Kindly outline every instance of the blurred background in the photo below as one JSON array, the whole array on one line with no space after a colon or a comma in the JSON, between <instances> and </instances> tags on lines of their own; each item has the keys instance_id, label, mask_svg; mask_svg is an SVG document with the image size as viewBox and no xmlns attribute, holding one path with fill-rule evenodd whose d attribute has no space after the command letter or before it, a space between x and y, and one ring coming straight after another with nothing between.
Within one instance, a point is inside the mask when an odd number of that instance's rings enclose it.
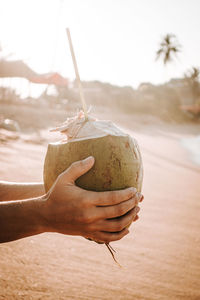
<instances>
[{"instance_id":1,"label":"blurred background","mask_svg":"<svg viewBox=\"0 0 200 300\"><path fill-rule=\"evenodd\" d=\"M117 258L125 268L121 269L114 265L104 246L94 244L77 237L66 237L50 233L0 245L0 299L174 299L200 299L200 267L199 260L200 246L199 221L200 197L200 33L200 2L196 0L51 0L0 0L0 174L1 180L28 182L43 180L43 163L48 143L60 139L59 135L49 132L49 129L65 121L67 117L73 116L82 108L66 33L66 27L70 29L86 101L93 115L102 119L110 119L138 140L142 153L144 168L144 178L143 191L145 199L141 212L141 220L134 224L132 231L123 241L116 242Z\"/></svg>"},{"instance_id":2,"label":"blurred background","mask_svg":"<svg viewBox=\"0 0 200 300\"><path fill-rule=\"evenodd\" d=\"M128 1L93 1L89 0L79 1L60 0L42 1L9 0L0 2L0 70L0 97L2 104L17 102L24 104L49 107L54 106L68 109L71 105L80 107L72 61L66 35L66 27L70 27L80 73L88 104L94 106L105 105L115 107L127 112L142 113L156 115L165 120L187 121L193 119L198 120L200 114L199 59L200 47L198 31L200 24L198 13L199 7L199 1L175 0L177 1Z\"/></svg>"}]
</instances>

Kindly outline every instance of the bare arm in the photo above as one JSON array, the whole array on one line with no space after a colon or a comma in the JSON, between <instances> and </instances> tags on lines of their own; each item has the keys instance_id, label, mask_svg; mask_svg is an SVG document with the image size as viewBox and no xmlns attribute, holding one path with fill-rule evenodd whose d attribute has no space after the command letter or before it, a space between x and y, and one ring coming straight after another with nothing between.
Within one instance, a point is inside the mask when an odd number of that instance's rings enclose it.
<instances>
[{"instance_id":1,"label":"bare arm","mask_svg":"<svg viewBox=\"0 0 200 300\"><path fill-rule=\"evenodd\" d=\"M0 181L0 202L3 201L19 200L33 198L38 197L45 194L44 187L43 183L18 183L14 182Z\"/></svg>"},{"instance_id":2,"label":"bare arm","mask_svg":"<svg viewBox=\"0 0 200 300\"><path fill-rule=\"evenodd\" d=\"M0 242L7 242L34 235L41 233L45 231L45 221L44 216L42 210L42 206L44 202L41 196L37 198L34 198L26 200L14 201L4 202L0 202Z\"/></svg>"}]
</instances>

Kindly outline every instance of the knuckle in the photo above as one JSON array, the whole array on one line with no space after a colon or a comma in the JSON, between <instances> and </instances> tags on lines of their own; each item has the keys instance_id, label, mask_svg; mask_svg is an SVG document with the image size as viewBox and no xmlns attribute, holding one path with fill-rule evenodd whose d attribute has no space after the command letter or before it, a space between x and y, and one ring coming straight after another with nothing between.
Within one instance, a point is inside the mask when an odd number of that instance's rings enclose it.
<instances>
[{"instance_id":1,"label":"knuckle","mask_svg":"<svg viewBox=\"0 0 200 300\"><path fill-rule=\"evenodd\" d=\"M130 188L124 191L124 198L129 199L133 198L133 196L134 198L136 193L135 189Z\"/></svg>"},{"instance_id":2,"label":"knuckle","mask_svg":"<svg viewBox=\"0 0 200 300\"><path fill-rule=\"evenodd\" d=\"M124 222L123 221L120 221L116 222L116 223L114 227L115 231L118 232L122 230L123 230L124 226Z\"/></svg>"},{"instance_id":3,"label":"knuckle","mask_svg":"<svg viewBox=\"0 0 200 300\"><path fill-rule=\"evenodd\" d=\"M85 166L82 160L76 162L76 166L80 166L78 167L83 168Z\"/></svg>"},{"instance_id":4,"label":"knuckle","mask_svg":"<svg viewBox=\"0 0 200 300\"><path fill-rule=\"evenodd\" d=\"M85 212L84 212L82 216L82 222L86 224L88 224L92 222L92 218L91 215Z\"/></svg>"},{"instance_id":5,"label":"knuckle","mask_svg":"<svg viewBox=\"0 0 200 300\"><path fill-rule=\"evenodd\" d=\"M64 171L57 176L57 181L60 181L62 179L64 172Z\"/></svg>"},{"instance_id":6,"label":"knuckle","mask_svg":"<svg viewBox=\"0 0 200 300\"><path fill-rule=\"evenodd\" d=\"M95 230L93 224L90 223L85 225L85 230L88 232L94 232Z\"/></svg>"},{"instance_id":7,"label":"knuckle","mask_svg":"<svg viewBox=\"0 0 200 300\"><path fill-rule=\"evenodd\" d=\"M128 190L126 194L126 198L129 199L133 197L134 196L132 191L130 190Z\"/></svg>"},{"instance_id":8,"label":"knuckle","mask_svg":"<svg viewBox=\"0 0 200 300\"><path fill-rule=\"evenodd\" d=\"M95 191L95 194L92 194L93 202L97 203L101 203L101 204L105 202L105 200L106 200L104 195L101 194L103 193L98 192L96 193Z\"/></svg>"},{"instance_id":9,"label":"knuckle","mask_svg":"<svg viewBox=\"0 0 200 300\"><path fill-rule=\"evenodd\" d=\"M119 205L121 206L118 206L117 210L117 214L120 216L124 214L125 208L124 210L124 205Z\"/></svg>"},{"instance_id":10,"label":"knuckle","mask_svg":"<svg viewBox=\"0 0 200 300\"><path fill-rule=\"evenodd\" d=\"M64 171L58 175L55 181L53 186L56 187L54 186L59 185L63 183L64 181L65 176L64 175L65 171Z\"/></svg>"},{"instance_id":11,"label":"knuckle","mask_svg":"<svg viewBox=\"0 0 200 300\"><path fill-rule=\"evenodd\" d=\"M77 168L78 162L73 162L70 167L71 171L73 171Z\"/></svg>"},{"instance_id":12,"label":"knuckle","mask_svg":"<svg viewBox=\"0 0 200 300\"><path fill-rule=\"evenodd\" d=\"M63 173L64 172L60 173L57 177L57 181L58 180L62 177Z\"/></svg>"},{"instance_id":13,"label":"knuckle","mask_svg":"<svg viewBox=\"0 0 200 300\"><path fill-rule=\"evenodd\" d=\"M110 194L110 199L113 204L115 204L117 202L118 196L117 192L116 191L112 191Z\"/></svg>"},{"instance_id":14,"label":"knuckle","mask_svg":"<svg viewBox=\"0 0 200 300\"><path fill-rule=\"evenodd\" d=\"M111 218L114 214L114 209L113 208L109 208L103 207L102 210L102 219L107 219Z\"/></svg>"},{"instance_id":15,"label":"knuckle","mask_svg":"<svg viewBox=\"0 0 200 300\"><path fill-rule=\"evenodd\" d=\"M88 207L89 202L87 198L82 198L81 201L81 207L86 208Z\"/></svg>"}]
</instances>

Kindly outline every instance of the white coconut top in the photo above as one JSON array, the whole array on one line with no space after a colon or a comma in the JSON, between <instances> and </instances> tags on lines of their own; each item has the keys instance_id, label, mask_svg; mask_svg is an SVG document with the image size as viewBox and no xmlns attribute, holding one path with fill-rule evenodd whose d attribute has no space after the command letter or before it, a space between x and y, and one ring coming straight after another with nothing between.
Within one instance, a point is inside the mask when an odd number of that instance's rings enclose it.
<instances>
[{"instance_id":1,"label":"white coconut top","mask_svg":"<svg viewBox=\"0 0 200 300\"><path fill-rule=\"evenodd\" d=\"M56 128L51 130L52 131L60 131L61 133L66 135L66 138L60 142L66 142L76 141L95 138L102 137L109 135L116 136L128 136L125 133L109 120L98 120L91 116L88 116L88 120L86 122L83 112L80 112L76 117L72 118L68 118L66 122L65 122L60 126Z\"/></svg>"}]
</instances>

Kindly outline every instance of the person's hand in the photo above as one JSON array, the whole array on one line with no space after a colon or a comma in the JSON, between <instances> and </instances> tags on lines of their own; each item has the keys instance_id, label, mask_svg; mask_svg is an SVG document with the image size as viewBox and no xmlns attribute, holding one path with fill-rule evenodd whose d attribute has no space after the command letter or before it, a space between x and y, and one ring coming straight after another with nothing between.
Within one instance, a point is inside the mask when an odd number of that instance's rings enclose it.
<instances>
[{"instance_id":1,"label":"person's hand","mask_svg":"<svg viewBox=\"0 0 200 300\"><path fill-rule=\"evenodd\" d=\"M107 243L118 240L125 236L128 232L127 228L132 222L138 218L137 214L139 211L138 202L142 200L143 196L137 192L135 188L129 188L117 191L101 192L95 192L82 189L75 185L76 179L87 172L94 164L94 157L88 157L87 159L73 163L67 170L60 174L52 187L45 196L44 213L47 226L47 231L52 231L70 235L78 235L89 238L96 241Z\"/></svg>"}]
</instances>

